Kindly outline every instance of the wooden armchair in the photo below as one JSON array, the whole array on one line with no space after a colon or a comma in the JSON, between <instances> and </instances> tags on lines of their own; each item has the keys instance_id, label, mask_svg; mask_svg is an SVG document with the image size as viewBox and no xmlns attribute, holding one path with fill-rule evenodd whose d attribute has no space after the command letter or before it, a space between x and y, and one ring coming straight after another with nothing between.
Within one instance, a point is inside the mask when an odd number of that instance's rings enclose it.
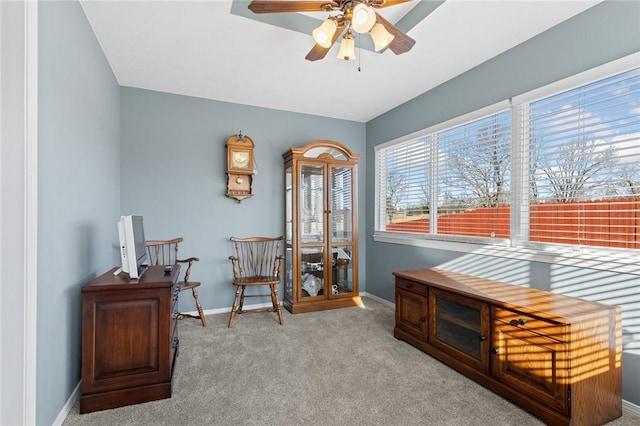
<instances>
[{"instance_id":1,"label":"wooden armchair","mask_svg":"<svg viewBox=\"0 0 640 426\"><path fill-rule=\"evenodd\" d=\"M147 249L150 265L174 265L178 263L187 265L183 280L179 282L180 291L191 290L193 296L195 300L196 308L199 315L198 316L187 314L179 313L178 319L181 319L185 317L189 317L199 319L204 327L206 327L206 320L201 306L196 288L200 286L200 282L189 281L192 263L200 260L196 257L192 257L185 259L178 259L178 253L179 243L183 243L183 237L167 240L149 240L145 242Z\"/></svg>"},{"instance_id":2,"label":"wooden armchair","mask_svg":"<svg viewBox=\"0 0 640 426\"><path fill-rule=\"evenodd\" d=\"M235 316L243 313L258 312L276 312L281 326L283 324L282 313L277 294L277 286L280 282L280 270L284 256L278 253L283 236L273 238L262 237L242 238L230 237L234 243L236 255L228 257L232 261L234 279L233 284L236 288L235 296L231 310L228 327L232 326ZM269 308L258 308L247 310L243 309L245 297L270 297L273 305ZM245 291L247 286L267 286L271 289L269 294L246 294Z\"/></svg>"}]
</instances>

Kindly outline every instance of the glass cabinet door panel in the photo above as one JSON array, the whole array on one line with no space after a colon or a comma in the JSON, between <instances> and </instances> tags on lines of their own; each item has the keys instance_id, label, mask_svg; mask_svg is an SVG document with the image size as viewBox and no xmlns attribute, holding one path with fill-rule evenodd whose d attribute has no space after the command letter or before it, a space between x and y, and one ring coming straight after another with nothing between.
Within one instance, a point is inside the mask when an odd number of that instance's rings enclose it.
<instances>
[{"instance_id":1,"label":"glass cabinet door panel","mask_svg":"<svg viewBox=\"0 0 640 426\"><path fill-rule=\"evenodd\" d=\"M291 167L287 167L285 171L285 209L286 243L290 245L292 243L293 229L293 198L292 175L292 171Z\"/></svg>"},{"instance_id":2,"label":"glass cabinet door panel","mask_svg":"<svg viewBox=\"0 0 640 426\"><path fill-rule=\"evenodd\" d=\"M300 279L301 285L301 292L302 298L308 297L325 296L325 276L324 253L323 247L308 247L301 250L301 263L300 267L301 275Z\"/></svg>"},{"instance_id":3,"label":"glass cabinet door panel","mask_svg":"<svg viewBox=\"0 0 640 426\"><path fill-rule=\"evenodd\" d=\"M285 265L286 268L285 273L285 295L292 299L293 295L293 256L292 245L288 241L285 245L286 248L285 259L286 264Z\"/></svg>"},{"instance_id":4,"label":"glass cabinet door panel","mask_svg":"<svg viewBox=\"0 0 640 426\"><path fill-rule=\"evenodd\" d=\"M324 218L325 214L324 201L324 167L321 165L301 165L300 188L300 198L299 202L300 210L300 227L299 231L302 243L324 242Z\"/></svg>"},{"instance_id":5,"label":"glass cabinet door panel","mask_svg":"<svg viewBox=\"0 0 640 426\"><path fill-rule=\"evenodd\" d=\"M352 206L352 175L353 169L349 167L330 167L330 189L331 233L332 242L352 242L353 215Z\"/></svg>"},{"instance_id":6,"label":"glass cabinet door panel","mask_svg":"<svg viewBox=\"0 0 640 426\"><path fill-rule=\"evenodd\" d=\"M304 157L311 158L317 158L323 154L327 154L331 155L334 159L339 160L345 160L347 159L344 153L334 148L330 147L317 147L309 149L305 152Z\"/></svg>"},{"instance_id":7,"label":"glass cabinet door panel","mask_svg":"<svg viewBox=\"0 0 640 426\"><path fill-rule=\"evenodd\" d=\"M489 364L488 352L489 314L489 306L485 303L435 289L429 293L429 340L435 346L449 352L456 351L456 357L468 365L481 371L487 372Z\"/></svg>"},{"instance_id":8,"label":"glass cabinet door panel","mask_svg":"<svg viewBox=\"0 0 640 426\"><path fill-rule=\"evenodd\" d=\"M443 298L437 297L436 302L437 306L436 317L436 334L438 339L478 359L480 358L480 312L474 309Z\"/></svg>"},{"instance_id":9,"label":"glass cabinet door panel","mask_svg":"<svg viewBox=\"0 0 640 426\"><path fill-rule=\"evenodd\" d=\"M353 260L353 246L332 246L332 262L333 266L332 275L332 287L331 295L337 295L353 292Z\"/></svg>"},{"instance_id":10,"label":"glass cabinet door panel","mask_svg":"<svg viewBox=\"0 0 640 426\"><path fill-rule=\"evenodd\" d=\"M292 167L290 166L285 169L285 243L285 269L284 273L285 279L285 297L289 297L290 301L293 297L293 231L293 182Z\"/></svg>"}]
</instances>

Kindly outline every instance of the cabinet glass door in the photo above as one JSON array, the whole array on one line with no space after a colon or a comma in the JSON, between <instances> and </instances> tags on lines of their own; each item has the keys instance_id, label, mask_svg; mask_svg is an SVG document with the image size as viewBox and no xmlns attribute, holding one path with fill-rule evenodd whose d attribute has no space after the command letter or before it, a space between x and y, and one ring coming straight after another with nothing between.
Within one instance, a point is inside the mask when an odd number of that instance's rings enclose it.
<instances>
[{"instance_id":1,"label":"cabinet glass door","mask_svg":"<svg viewBox=\"0 0 640 426\"><path fill-rule=\"evenodd\" d=\"M332 280L331 295L334 296L353 292L353 220L352 179L353 169L349 167L330 167L329 178L329 185L330 191L329 195L330 211L330 232L332 256Z\"/></svg>"},{"instance_id":2,"label":"cabinet glass door","mask_svg":"<svg viewBox=\"0 0 640 426\"><path fill-rule=\"evenodd\" d=\"M285 252L285 297L292 301L293 298L293 185L293 181L292 168L288 166L285 170Z\"/></svg>"},{"instance_id":3,"label":"cabinet glass door","mask_svg":"<svg viewBox=\"0 0 640 426\"><path fill-rule=\"evenodd\" d=\"M301 243L321 243L325 241L324 220L325 215L324 200L324 167L321 165L301 165L300 188L300 198L299 202L300 208L300 229Z\"/></svg>"},{"instance_id":4,"label":"cabinet glass door","mask_svg":"<svg viewBox=\"0 0 640 426\"><path fill-rule=\"evenodd\" d=\"M348 246L340 245L338 246L332 246L332 295L338 295L346 293L351 293L353 290L353 265L352 260L353 246Z\"/></svg>"},{"instance_id":5,"label":"cabinet glass door","mask_svg":"<svg viewBox=\"0 0 640 426\"><path fill-rule=\"evenodd\" d=\"M304 247L301 251L301 275L300 279L301 285L301 298L305 298L321 296L325 297L325 281L326 271L324 261L324 249L320 246L315 247Z\"/></svg>"},{"instance_id":6,"label":"cabinet glass door","mask_svg":"<svg viewBox=\"0 0 640 426\"><path fill-rule=\"evenodd\" d=\"M305 298L322 296L326 298L325 286L326 276L328 275L325 263L325 218L326 214L325 201L325 165L306 164L301 166L300 184L299 217L300 215L299 228L301 246L300 268L301 298Z\"/></svg>"},{"instance_id":7,"label":"cabinet glass door","mask_svg":"<svg viewBox=\"0 0 640 426\"><path fill-rule=\"evenodd\" d=\"M430 295L430 340L433 345L449 352L455 351L458 357L468 364L479 370L488 372L488 344L489 310L488 305L450 293L433 289Z\"/></svg>"}]
</instances>

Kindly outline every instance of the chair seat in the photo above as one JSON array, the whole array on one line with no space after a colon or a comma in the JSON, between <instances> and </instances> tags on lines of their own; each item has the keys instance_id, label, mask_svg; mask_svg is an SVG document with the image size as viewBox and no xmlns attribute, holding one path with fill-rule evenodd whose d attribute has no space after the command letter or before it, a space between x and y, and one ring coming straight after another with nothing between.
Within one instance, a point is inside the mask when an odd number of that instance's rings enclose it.
<instances>
[{"instance_id":1,"label":"chair seat","mask_svg":"<svg viewBox=\"0 0 640 426\"><path fill-rule=\"evenodd\" d=\"M253 277L247 277L241 278L234 280L233 284L237 286L266 285L274 284L278 284L280 281L279 277L267 276L257 276Z\"/></svg>"},{"instance_id":2,"label":"chair seat","mask_svg":"<svg viewBox=\"0 0 640 426\"><path fill-rule=\"evenodd\" d=\"M200 259L196 257L190 257L183 259L178 258L178 250L179 244L183 242L183 238L179 237L169 240L147 240L145 243L150 264L155 265L163 265L167 266L180 264L183 269L186 266L182 280L177 283L178 288L182 291L187 290L191 290L195 302L198 315L183 314L179 314L178 318L189 317L200 319L203 327L206 327L206 320L204 314L196 289L202 283L189 280L191 272L192 264Z\"/></svg>"},{"instance_id":3,"label":"chair seat","mask_svg":"<svg viewBox=\"0 0 640 426\"><path fill-rule=\"evenodd\" d=\"M179 281L180 289L181 291L186 290L192 289L200 286L202 284L199 282L195 282L189 281L186 285L183 280L180 283Z\"/></svg>"}]
</instances>

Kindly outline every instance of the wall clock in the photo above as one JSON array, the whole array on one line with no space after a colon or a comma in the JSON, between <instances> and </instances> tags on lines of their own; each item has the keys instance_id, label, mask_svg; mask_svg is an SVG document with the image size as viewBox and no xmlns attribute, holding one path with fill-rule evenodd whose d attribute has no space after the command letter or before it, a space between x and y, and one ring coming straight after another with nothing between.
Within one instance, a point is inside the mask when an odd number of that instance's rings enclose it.
<instances>
[{"instance_id":1,"label":"wall clock","mask_svg":"<svg viewBox=\"0 0 640 426\"><path fill-rule=\"evenodd\" d=\"M227 150L227 196L236 199L239 203L244 199L253 196L252 189L252 184L254 172L254 144L251 138L241 133L237 135L233 135L229 137L226 144Z\"/></svg>"}]
</instances>

